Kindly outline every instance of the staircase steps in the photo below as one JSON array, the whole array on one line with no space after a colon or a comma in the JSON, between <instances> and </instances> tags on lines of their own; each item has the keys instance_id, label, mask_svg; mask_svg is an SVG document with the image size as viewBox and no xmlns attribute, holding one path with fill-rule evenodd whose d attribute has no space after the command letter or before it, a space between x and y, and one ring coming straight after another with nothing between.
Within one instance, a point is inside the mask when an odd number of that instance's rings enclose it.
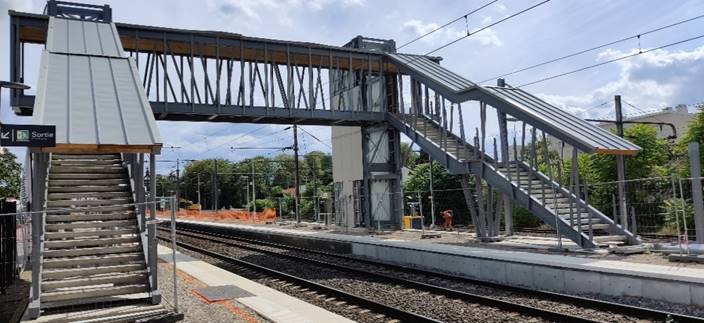
<instances>
[{"instance_id":1,"label":"staircase steps","mask_svg":"<svg viewBox=\"0 0 704 323\"><path fill-rule=\"evenodd\" d=\"M72 311L68 314L62 311L57 311L57 313L44 314L35 322L40 323L48 322L61 323L105 323L128 322L175 322L183 319L183 314L175 314L166 309L163 304L155 305L140 303L131 304L106 308L90 308L77 311Z\"/></svg>"},{"instance_id":2,"label":"staircase steps","mask_svg":"<svg viewBox=\"0 0 704 323\"><path fill-rule=\"evenodd\" d=\"M59 174L49 174L49 180L73 179L74 180L87 180L108 179L123 179L125 175L118 173L98 174L86 173L82 173L78 174L74 173L63 173Z\"/></svg>"},{"instance_id":3,"label":"staircase steps","mask_svg":"<svg viewBox=\"0 0 704 323\"><path fill-rule=\"evenodd\" d=\"M44 242L45 248L52 248L57 249L79 247L88 247L107 246L119 244L132 243L138 243L140 239L136 236L132 237L107 238L89 239L78 239L68 240L48 241Z\"/></svg>"},{"instance_id":4,"label":"staircase steps","mask_svg":"<svg viewBox=\"0 0 704 323\"><path fill-rule=\"evenodd\" d=\"M69 305L88 304L127 298L140 298L149 297L146 263L134 209L129 177L119 154L96 155L77 155L53 154L48 178L47 195L47 214L45 218L45 225L41 288L41 308L54 308Z\"/></svg>"},{"instance_id":5,"label":"staircase steps","mask_svg":"<svg viewBox=\"0 0 704 323\"><path fill-rule=\"evenodd\" d=\"M123 228L112 230L96 230L86 229L78 231L52 232L46 232L45 237L46 241L52 241L61 240L67 238L76 238L97 237L122 236L123 235L134 234L136 231L136 226L131 228Z\"/></svg>"},{"instance_id":6,"label":"staircase steps","mask_svg":"<svg viewBox=\"0 0 704 323\"><path fill-rule=\"evenodd\" d=\"M117 207L100 207L101 212L97 212L92 210L74 211L70 211L71 214L49 214L46 217L46 223L82 221L119 220L126 220L135 219L135 215L132 211L132 206L119 206ZM64 213L68 212L60 212Z\"/></svg>"},{"instance_id":7,"label":"staircase steps","mask_svg":"<svg viewBox=\"0 0 704 323\"><path fill-rule=\"evenodd\" d=\"M613 225L613 221L591 206L586 209L583 201L578 199L569 191L569 187L560 186L557 182L549 180L547 176L530 167L525 161L513 161L510 165L502 164L494 165L493 158L486 154L478 160L474 156L475 149L468 137L465 143L456 135L448 133L435 121L430 117L422 115L414 116L394 114L390 116L390 123L406 134L425 150L434 153L434 160L454 160L455 162L445 164L455 173L490 174L494 171L502 176L488 176L497 183L490 184L508 193L522 195L519 205L528 208L550 226L560 225L561 233L576 242L588 247L614 242L621 243L631 242L638 243L637 239L629 232ZM593 242L588 241L589 222L592 226ZM466 168L456 162L470 163ZM570 221L570 209L573 213ZM424 137L426 141L419 139Z\"/></svg>"},{"instance_id":8,"label":"staircase steps","mask_svg":"<svg viewBox=\"0 0 704 323\"><path fill-rule=\"evenodd\" d=\"M126 245L124 246L94 247L90 248L61 249L57 250L44 250L44 259L56 258L65 257L74 257L92 255L112 254L129 253L141 251L141 245Z\"/></svg>"},{"instance_id":9,"label":"staircase steps","mask_svg":"<svg viewBox=\"0 0 704 323\"><path fill-rule=\"evenodd\" d=\"M64 301L89 300L93 298L100 297L124 295L133 294L144 293L148 290L146 284L140 284L136 285L131 285L107 287L83 288L77 288L66 291L62 291L42 292L42 302L50 303L51 302ZM75 305L83 302L74 302Z\"/></svg>"},{"instance_id":10,"label":"staircase steps","mask_svg":"<svg viewBox=\"0 0 704 323\"><path fill-rule=\"evenodd\" d=\"M104 179L63 179L51 180L51 187L70 186L113 186L122 184L125 185L129 184L122 174L122 178Z\"/></svg>"},{"instance_id":11,"label":"staircase steps","mask_svg":"<svg viewBox=\"0 0 704 323\"><path fill-rule=\"evenodd\" d=\"M123 264L110 266L106 266L86 268L76 268L66 269L48 270L42 272L42 278L50 280L56 280L85 277L93 275L116 273L140 272L145 270L145 267L143 263L135 263L133 264Z\"/></svg>"},{"instance_id":12,"label":"staircase steps","mask_svg":"<svg viewBox=\"0 0 704 323\"><path fill-rule=\"evenodd\" d=\"M144 261L144 254L138 253L109 254L92 256L70 257L47 259L45 259L44 266L45 269L52 268L64 268L79 267L92 266L96 267L108 265L123 264Z\"/></svg>"},{"instance_id":13,"label":"staircase steps","mask_svg":"<svg viewBox=\"0 0 704 323\"><path fill-rule=\"evenodd\" d=\"M92 200L87 199L75 200L49 200L46 205L50 208L82 207L99 206L115 206L129 204L132 199L126 198L120 199L114 199L104 200L100 199Z\"/></svg>"},{"instance_id":14,"label":"staircase steps","mask_svg":"<svg viewBox=\"0 0 704 323\"><path fill-rule=\"evenodd\" d=\"M121 166L108 166L104 167L88 166L52 166L51 171L55 173L89 173L93 174L114 173L121 173L126 170Z\"/></svg>"},{"instance_id":15,"label":"staircase steps","mask_svg":"<svg viewBox=\"0 0 704 323\"><path fill-rule=\"evenodd\" d=\"M67 230L82 229L91 228L95 229L102 228L117 228L115 227L124 228L136 228L137 224L136 220L117 220L113 221L91 221L83 222L79 221L75 222L61 223L45 224L45 232L49 233L54 232L61 230Z\"/></svg>"},{"instance_id":16,"label":"staircase steps","mask_svg":"<svg viewBox=\"0 0 704 323\"><path fill-rule=\"evenodd\" d=\"M147 278L146 273L136 272L130 273L123 273L112 275L100 275L90 276L83 278L66 279L62 280L46 282L42 283L42 291L54 291L62 289L79 287L111 284L116 285L138 285L144 283Z\"/></svg>"},{"instance_id":17,"label":"staircase steps","mask_svg":"<svg viewBox=\"0 0 704 323\"><path fill-rule=\"evenodd\" d=\"M83 192L87 193L92 192L114 192L119 190L121 186L120 187L112 185L104 185L90 184L92 185L78 186L51 186L47 189L49 193L72 193ZM128 186L125 185L124 188L128 190Z\"/></svg>"},{"instance_id":18,"label":"staircase steps","mask_svg":"<svg viewBox=\"0 0 704 323\"><path fill-rule=\"evenodd\" d=\"M127 191L117 191L113 192L88 192L66 193L48 193L48 199L56 201L57 200L76 199L99 198L97 199L114 198L126 198L131 197L131 193Z\"/></svg>"}]
</instances>

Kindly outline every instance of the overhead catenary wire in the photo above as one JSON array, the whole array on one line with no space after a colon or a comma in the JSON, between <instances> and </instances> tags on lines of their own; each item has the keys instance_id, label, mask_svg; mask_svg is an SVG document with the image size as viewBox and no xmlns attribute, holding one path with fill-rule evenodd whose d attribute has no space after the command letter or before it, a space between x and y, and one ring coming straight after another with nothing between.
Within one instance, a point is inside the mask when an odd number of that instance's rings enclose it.
<instances>
[{"instance_id":1,"label":"overhead catenary wire","mask_svg":"<svg viewBox=\"0 0 704 323\"><path fill-rule=\"evenodd\" d=\"M202 155L209 152L226 145L231 143L232 142L245 136L256 132L269 126L267 125L263 125L261 126L256 128L250 131L243 133L232 139L218 145L209 149L199 154L201 154ZM275 132L274 133L278 132L278 130Z\"/></svg>"},{"instance_id":2,"label":"overhead catenary wire","mask_svg":"<svg viewBox=\"0 0 704 323\"><path fill-rule=\"evenodd\" d=\"M517 12L503 18L495 22L480 28L476 30L471 32L467 30L466 34L450 42L443 45L424 54L423 56L427 56L438 51L454 44L462 40L492 27L522 14L538 7L552 0L545 0L535 4L529 7Z\"/></svg>"},{"instance_id":3,"label":"overhead catenary wire","mask_svg":"<svg viewBox=\"0 0 704 323\"><path fill-rule=\"evenodd\" d=\"M419 55L415 58L405 64L410 64L424 57L443 49L452 45L464 39L474 35L490 28L506 21L520 15L544 4L552 0L545 0L529 7L505 17L495 22L480 28L471 32L467 28L466 34L456 39L437 48L430 51L423 55ZM326 101L331 102L330 99L332 99L332 93L327 98L323 96L322 101ZM329 83L329 81L325 83Z\"/></svg>"},{"instance_id":4,"label":"overhead catenary wire","mask_svg":"<svg viewBox=\"0 0 704 323\"><path fill-rule=\"evenodd\" d=\"M495 0L488 2L483 5L452 20L430 31L411 40L397 47L397 50L407 46L421 39L454 23L463 19L467 19L471 15L477 12L494 3L498 2L498 0Z\"/></svg>"},{"instance_id":5,"label":"overhead catenary wire","mask_svg":"<svg viewBox=\"0 0 704 323\"><path fill-rule=\"evenodd\" d=\"M640 50L637 52L612 59L580 68L566 72L554 75L529 82L516 86L519 88L543 82L576 73L593 68L630 58L658 50L685 43L699 39L704 38L704 34L682 40L657 47L645 50Z\"/></svg>"},{"instance_id":6,"label":"overhead catenary wire","mask_svg":"<svg viewBox=\"0 0 704 323\"><path fill-rule=\"evenodd\" d=\"M562 56L539 63L515 70L510 72L495 76L479 82L479 84L519 73L539 67L553 63L573 57L593 51L613 45L633 39L640 39L640 37L670 28L689 22L699 19L704 18L704 14L697 16L653 29L637 34L626 37L613 41L582 50Z\"/></svg>"},{"instance_id":7,"label":"overhead catenary wire","mask_svg":"<svg viewBox=\"0 0 704 323\"><path fill-rule=\"evenodd\" d=\"M333 147L329 144L323 141L302 127L299 127L302 131L310 136L315 140L326 146L330 148L332 148Z\"/></svg>"}]
</instances>

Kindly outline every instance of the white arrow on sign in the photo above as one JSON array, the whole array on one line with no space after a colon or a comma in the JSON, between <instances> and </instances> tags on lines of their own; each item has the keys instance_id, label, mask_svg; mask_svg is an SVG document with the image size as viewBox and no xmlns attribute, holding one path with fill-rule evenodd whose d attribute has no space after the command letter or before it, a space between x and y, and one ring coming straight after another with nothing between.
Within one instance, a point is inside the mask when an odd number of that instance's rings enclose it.
<instances>
[{"instance_id":1,"label":"white arrow on sign","mask_svg":"<svg viewBox=\"0 0 704 323\"><path fill-rule=\"evenodd\" d=\"M12 132L3 132L0 134L0 138L3 139L10 139L10 133Z\"/></svg>"}]
</instances>

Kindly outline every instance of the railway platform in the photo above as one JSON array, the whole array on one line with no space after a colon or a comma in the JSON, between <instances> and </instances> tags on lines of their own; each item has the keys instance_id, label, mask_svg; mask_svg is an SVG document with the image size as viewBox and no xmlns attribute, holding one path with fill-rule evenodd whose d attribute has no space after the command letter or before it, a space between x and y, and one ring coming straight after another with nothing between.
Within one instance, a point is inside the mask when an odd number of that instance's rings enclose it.
<instances>
[{"instance_id":1,"label":"railway platform","mask_svg":"<svg viewBox=\"0 0 704 323\"><path fill-rule=\"evenodd\" d=\"M697 266L684 266L678 263L666 264L654 264L540 253L505 249L474 247L430 242L423 240L412 241L382 236L345 234L269 226L208 222L189 220L178 220L179 225L200 228L210 232L227 231L246 237L300 247L357 256L382 262L447 273L490 282L577 295L590 295L605 298L640 298L684 305L704 306L704 269Z\"/></svg>"},{"instance_id":2,"label":"railway platform","mask_svg":"<svg viewBox=\"0 0 704 323\"><path fill-rule=\"evenodd\" d=\"M190 297L195 298L197 302L214 303L220 303L233 312L235 318L239 318L244 322L260 321L267 322L285 322L289 323L304 322L331 322L346 323L351 321L343 317L311 304L248 279L203 261L199 260L177 251L176 253L177 269L179 276L186 277L199 288L193 288ZM158 249L158 255L161 262L167 262L169 268L173 262L172 249L159 244ZM178 302L185 302L180 294ZM171 286L162 286L166 290ZM190 320L187 312L186 321ZM237 308L242 305L245 309Z\"/></svg>"}]
</instances>

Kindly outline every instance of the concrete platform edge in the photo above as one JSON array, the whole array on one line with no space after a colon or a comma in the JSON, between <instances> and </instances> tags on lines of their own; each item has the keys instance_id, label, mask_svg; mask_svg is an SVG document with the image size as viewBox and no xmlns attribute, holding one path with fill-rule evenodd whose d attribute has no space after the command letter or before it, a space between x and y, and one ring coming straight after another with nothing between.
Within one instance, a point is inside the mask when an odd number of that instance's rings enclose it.
<instances>
[{"instance_id":1,"label":"concrete platform edge","mask_svg":"<svg viewBox=\"0 0 704 323\"><path fill-rule=\"evenodd\" d=\"M547 255L526 252L422 243L407 241L384 241L378 238L316 232L296 231L287 229L258 227L243 225L179 220L179 222L211 226L259 235L260 239L264 237L276 242L294 243L298 246L322 248L328 251L345 253L368 258L391 264L399 264L504 284L571 294L596 294L608 296L633 296L690 305L704 306L704 270L698 269L630 263L619 261L587 259L567 256Z\"/></svg>"}]
</instances>

